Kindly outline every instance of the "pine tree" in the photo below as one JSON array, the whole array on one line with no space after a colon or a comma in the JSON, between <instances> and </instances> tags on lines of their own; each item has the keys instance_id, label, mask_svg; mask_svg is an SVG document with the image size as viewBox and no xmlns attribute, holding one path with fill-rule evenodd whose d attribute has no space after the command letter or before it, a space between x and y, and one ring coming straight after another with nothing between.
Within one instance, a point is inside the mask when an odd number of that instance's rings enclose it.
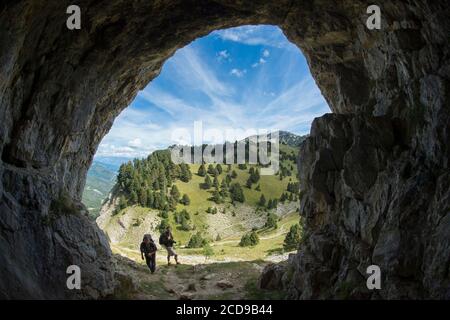
<instances>
[{"instance_id":1,"label":"pine tree","mask_svg":"<svg viewBox=\"0 0 450 320\"><path fill-rule=\"evenodd\" d=\"M149 188L147 191L147 207L152 208L154 207L154 197L153 193Z\"/></svg>"},{"instance_id":2,"label":"pine tree","mask_svg":"<svg viewBox=\"0 0 450 320\"><path fill-rule=\"evenodd\" d=\"M247 165L245 163L243 164L238 164L238 168L241 170L246 170L247 169Z\"/></svg>"},{"instance_id":3,"label":"pine tree","mask_svg":"<svg viewBox=\"0 0 450 320\"><path fill-rule=\"evenodd\" d=\"M180 166L180 180L184 182L188 182L191 180L192 176L190 169L188 165L184 163L181 163Z\"/></svg>"},{"instance_id":4,"label":"pine tree","mask_svg":"<svg viewBox=\"0 0 450 320\"><path fill-rule=\"evenodd\" d=\"M130 200L131 204L137 204L138 202L138 196L136 192L136 191L133 190L130 195Z\"/></svg>"},{"instance_id":5,"label":"pine tree","mask_svg":"<svg viewBox=\"0 0 450 320\"><path fill-rule=\"evenodd\" d=\"M172 198L175 202L178 202L180 198L180 193L177 186L176 185L172 185L172 187L170 193L170 194Z\"/></svg>"},{"instance_id":6,"label":"pine tree","mask_svg":"<svg viewBox=\"0 0 450 320\"><path fill-rule=\"evenodd\" d=\"M217 164L216 167L216 169L219 175L223 172L222 166L219 164Z\"/></svg>"},{"instance_id":7,"label":"pine tree","mask_svg":"<svg viewBox=\"0 0 450 320\"><path fill-rule=\"evenodd\" d=\"M139 203L142 207L146 207L147 203L147 193L145 189L143 188L142 187L139 191L138 197L139 199Z\"/></svg>"},{"instance_id":8,"label":"pine tree","mask_svg":"<svg viewBox=\"0 0 450 320\"><path fill-rule=\"evenodd\" d=\"M212 184L211 180L209 176L210 175L206 175L203 185L203 188L206 189L210 189Z\"/></svg>"},{"instance_id":9,"label":"pine tree","mask_svg":"<svg viewBox=\"0 0 450 320\"><path fill-rule=\"evenodd\" d=\"M188 248L200 248L204 246L207 242L207 240L203 238L202 234L199 232L198 232L191 236L191 237L187 245L185 246Z\"/></svg>"},{"instance_id":10,"label":"pine tree","mask_svg":"<svg viewBox=\"0 0 450 320\"><path fill-rule=\"evenodd\" d=\"M285 238L283 246L285 251L289 251L297 249L300 243L301 239L301 229L298 223L290 227L290 231L287 234Z\"/></svg>"},{"instance_id":11,"label":"pine tree","mask_svg":"<svg viewBox=\"0 0 450 320\"><path fill-rule=\"evenodd\" d=\"M266 228L273 229L271 228L276 229L278 226L278 216L273 213L268 213L267 218L267 220L265 226Z\"/></svg>"},{"instance_id":12,"label":"pine tree","mask_svg":"<svg viewBox=\"0 0 450 320\"><path fill-rule=\"evenodd\" d=\"M266 203L266 199L264 195L265 194L262 194L259 200L259 205L262 207L264 207Z\"/></svg>"},{"instance_id":13,"label":"pine tree","mask_svg":"<svg viewBox=\"0 0 450 320\"><path fill-rule=\"evenodd\" d=\"M211 164L209 164L208 167L208 172L207 170L208 174L210 174L212 176L214 176L215 169L213 165Z\"/></svg>"},{"instance_id":14,"label":"pine tree","mask_svg":"<svg viewBox=\"0 0 450 320\"><path fill-rule=\"evenodd\" d=\"M256 232L254 231L252 231L243 235L239 244L242 247L250 246L254 246L258 244L259 242L259 238Z\"/></svg>"},{"instance_id":15,"label":"pine tree","mask_svg":"<svg viewBox=\"0 0 450 320\"><path fill-rule=\"evenodd\" d=\"M229 188L227 182L226 184L226 179L223 179L221 183L220 192L221 196L224 198L228 197L229 194L228 189Z\"/></svg>"},{"instance_id":16,"label":"pine tree","mask_svg":"<svg viewBox=\"0 0 450 320\"><path fill-rule=\"evenodd\" d=\"M187 194L183 194L182 198L180 202L186 206L188 206L190 203L190 199L188 195Z\"/></svg>"},{"instance_id":17,"label":"pine tree","mask_svg":"<svg viewBox=\"0 0 450 320\"><path fill-rule=\"evenodd\" d=\"M204 177L206 174L206 170L204 164L201 164L198 170L198 173L197 174L202 177Z\"/></svg>"},{"instance_id":18,"label":"pine tree","mask_svg":"<svg viewBox=\"0 0 450 320\"><path fill-rule=\"evenodd\" d=\"M217 204L223 203L223 200L221 194L218 189L216 189L213 191L212 200L213 201Z\"/></svg>"},{"instance_id":19,"label":"pine tree","mask_svg":"<svg viewBox=\"0 0 450 320\"><path fill-rule=\"evenodd\" d=\"M243 203L245 202L245 197L242 188L239 183L233 183L230 188L230 195L232 200L235 201Z\"/></svg>"},{"instance_id":20,"label":"pine tree","mask_svg":"<svg viewBox=\"0 0 450 320\"><path fill-rule=\"evenodd\" d=\"M218 188L219 186L219 182L217 177L218 176L214 177L213 182L213 187Z\"/></svg>"}]
</instances>

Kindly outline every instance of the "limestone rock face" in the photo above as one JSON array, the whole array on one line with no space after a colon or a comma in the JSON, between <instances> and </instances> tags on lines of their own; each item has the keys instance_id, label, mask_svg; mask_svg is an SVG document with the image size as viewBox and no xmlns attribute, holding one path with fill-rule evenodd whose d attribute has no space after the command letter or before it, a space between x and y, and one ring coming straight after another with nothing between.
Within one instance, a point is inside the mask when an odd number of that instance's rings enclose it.
<instances>
[{"instance_id":1,"label":"limestone rock face","mask_svg":"<svg viewBox=\"0 0 450 320\"><path fill-rule=\"evenodd\" d=\"M351 287L344 297L359 298L448 298L450 281L448 277L448 266L450 247L450 231L448 224L450 191L449 170L444 170L449 158L444 158L443 168L424 155L416 158L410 145L406 144L401 136L400 123L387 117L375 117L363 115L340 115L328 114L314 121L309 139L302 145L298 164L302 169L300 179L305 194L300 202L306 225L306 239L293 261L296 267L294 279L289 285L291 298L321 298L342 297L343 291ZM377 265L381 268L382 290L372 293L365 286L367 276L366 271L369 265Z\"/></svg>"},{"instance_id":2,"label":"limestone rock face","mask_svg":"<svg viewBox=\"0 0 450 320\"><path fill-rule=\"evenodd\" d=\"M315 120L309 140L304 142L299 158L302 189L302 213L306 220L306 237L297 256L291 262L293 275L286 285L291 298L325 298L338 294L351 297L412 298L416 297L449 298L450 231L449 122L449 1L381 1L382 30L367 30L366 25L368 0L279 1L195 0L142 1L113 0L105 2L77 0L82 12L82 29L70 31L66 28L66 9L72 2L64 0L18 0L2 2L0 9L0 266L0 298L97 298L109 295L114 289L114 273L110 250L102 232L86 218L80 200L87 170L97 147L117 116L149 81L158 75L163 62L179 48L216 29L247 24L272 24L280 26L291 41L299 46L307 58L313 75L334 113ZM365 267L378 263L383 274L383 289L376 293L365 291ZM73 264L80 265L82 273L82 290L66 290L66 268Z\"/></svg>"}]
</instances>

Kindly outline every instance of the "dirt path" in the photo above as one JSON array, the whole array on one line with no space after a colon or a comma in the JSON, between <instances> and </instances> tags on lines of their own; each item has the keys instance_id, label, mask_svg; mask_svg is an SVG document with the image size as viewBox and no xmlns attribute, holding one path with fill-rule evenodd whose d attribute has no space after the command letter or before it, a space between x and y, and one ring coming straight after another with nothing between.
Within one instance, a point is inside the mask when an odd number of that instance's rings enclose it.
<instances>
[{"instance_id":1,"label":"dirt path","mask_svg":"<svg viewBox=\"0 0 450 320\"><path fill-rule=\"evenodd\" d=\"M259 261L257 262L238 262L216 263L189 265L184 264L176 266L176 265L169 266L165 265L158 267L155 273L151 274L146 265L134 261L118 255L115 256L120 272L132 277L136 288L135 292L126 296L118 296L118 298L137 299L265 299L278 298L279 292L263 291L257 289L257 280L262 270L267 263Z\"/></svg>"},{"instance_id":2,"label":"dirt path","mask_svg":"<svg viewBox=\"0 0 450 320\"><path fill-rule=\"evenodd\" d=\"M277 232L268 236L259 236L260 240L269 240L280 236L288 233L289 232L285 230L285 225L282 225L277 231ZM240 239L235 239L231 240L224 240L218 241L211 243L211 246L218 246L230 244L238 244L240 241Z\"/></svg>"}]
</instances>

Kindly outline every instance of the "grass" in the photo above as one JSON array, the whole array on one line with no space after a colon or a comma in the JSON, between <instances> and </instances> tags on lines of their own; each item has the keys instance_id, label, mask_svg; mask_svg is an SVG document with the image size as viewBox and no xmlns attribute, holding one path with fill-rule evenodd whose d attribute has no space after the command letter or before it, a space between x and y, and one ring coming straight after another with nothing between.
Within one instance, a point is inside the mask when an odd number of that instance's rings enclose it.
<instances>
[{"instance_id":1,"label":"grass","mask_svg":"<svg viewBox=\"0 0 450 320\"><path fill-rule=\"evenodd\" d=\"M251 247L243 247L239 246L240 236L229 238L212 243L214 254L211 258L213 260L224 261L228 260L249 261L261 259L265 259L269 255L280 254L284 254L283 245L284 239L291 226L299 222L299 215L295 212L286 216L278 222L278 229L262 230L258 232L260 239L259 245ZM122 242L113 246L119 254L126 255L136 261L140 261L140 256L138 252L138 245L127 236ZM203 248L182 248L175 246L180 257L187 256L203 256ZM165 262L165 251L161 247L157 258ZM135 207L136 215L144 214L145 208ZM177 235L174 237L178 240Z\"/></svg>"},{"instance_id":2,"label":"grass","mask_svg":"<svg viewBox=\"0 0 450 320\"><path fill-rule=\"evenodd\" d=\"M199 164L191 164L192 179L187 183L179 180L175 182L181 195L188 194L191 203L187 206L181 204L177 204L177 211L185 209L190 213L191 219L190 223L195 229L188 231L181 230L175 221L173 212L169 212L169 223L172 227L174 237L177 242L176 249L180 255L188 255L203 256L203 248L195 249L180 248L189 242L191 235L200 231L205 237L211 241L214 252L211 260L221 260L230 259L247 260L264 259L267 255L282 254L284 238L291 225L298 223L299 218L296 212L287 215L280 221L276 230L259 230L260 243L253 247L240 247L239 242L242 235L247 232L257 223L264 223L267 209L258 207L258 203L263 193L267 200L278 198L286 191L289 182L296 181L297 169L293 161L289 160L283 160L283 167L292 167L292 176L284 177L281 181L278 175L261 176L258 184L253 184L251 189L246 187L246 182L249 177L249 170L252 165L247 165L247 169L243 170L239 169L237 165L231 165L231 171L236 171L237 177L231 181L241 183L246 200L244 205L240 204L235 207L228 198L224 204L217 205L211 199L213 188L206 190L201 188L205 178L197 175ZM124 217L133 220L118 246L136 250L140 240L141 233L150 232L156 237L158 233L151 229L143 231L143 227L137 222L142 221L149 215L157 216L159 211L138 206L133 206L125 209L112 217L106 229L118 227L120 218ZM222 165L223 172L218 176L219 185L229 172L227 165ZM295 148L284 145L279 146L283 152L293 154L297 152ZM217 207L219 211L216 216L206 212L209 207ZM215 241L218 233L221 241ZM260 191L255 190L259 183ZM136 237L137 232L140 236Z\"/></svg>"}]
</instances>

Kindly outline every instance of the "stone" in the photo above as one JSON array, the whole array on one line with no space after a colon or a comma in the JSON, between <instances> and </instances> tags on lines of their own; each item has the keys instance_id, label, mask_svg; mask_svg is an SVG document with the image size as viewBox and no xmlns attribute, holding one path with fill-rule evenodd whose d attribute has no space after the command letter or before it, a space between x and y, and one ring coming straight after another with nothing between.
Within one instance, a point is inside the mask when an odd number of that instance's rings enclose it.
<instances>
[{"instance_id":1,"label":"stone","mask_svg":"<svg viewBox=\"0 0 450 320\"><path fill-rule=\"evenodd\" d=\"M193 291L193 292L197 291L195 283L190 283L186 289L186 291Z\"/></svg>"},{"instance_id":2,"label":"stone","mask_svg":"<svg viewBox=\"0 0 450 320\"><path fill-rule=\"evenodd\" d=\"M179 295L179 300L193 300L195 298L194 294L185 292L180 294Z\"/></svg>"},{"instance_id":3,"label":"stone","mask_svg":"<svg viewBox=\"0 0 450 320\"><path fill-rule=\"evenodd\" d=\"M264 267L263 271L258 281L258 287L261 289L273 290L278 289L282 289L283 287L282 279L286 271L286 265L281 263L277 264L272 263Z\"/></svg>"},{"instance_id":4,"label":"stone","mask_svg":"<svg viewBox=\"0 0 450 320\"><path fill-rule=\"evenodd\" d=\"M232 288L234 287L233 283L230 282L230 281L223 279L224 280L219 280L216 284L216 286L222 289L227 289Z\"/></svg>"},{"instance_id":5,"label":"stone","mask_svg":"<svg viewBox=\"0 0 450 320\"><path fill-rule=\"evenodd\" d=\"M201 280L212 280L214 278L214 274L207 274L203 275L200 279Z\"/></svg>"}]
</instances>

